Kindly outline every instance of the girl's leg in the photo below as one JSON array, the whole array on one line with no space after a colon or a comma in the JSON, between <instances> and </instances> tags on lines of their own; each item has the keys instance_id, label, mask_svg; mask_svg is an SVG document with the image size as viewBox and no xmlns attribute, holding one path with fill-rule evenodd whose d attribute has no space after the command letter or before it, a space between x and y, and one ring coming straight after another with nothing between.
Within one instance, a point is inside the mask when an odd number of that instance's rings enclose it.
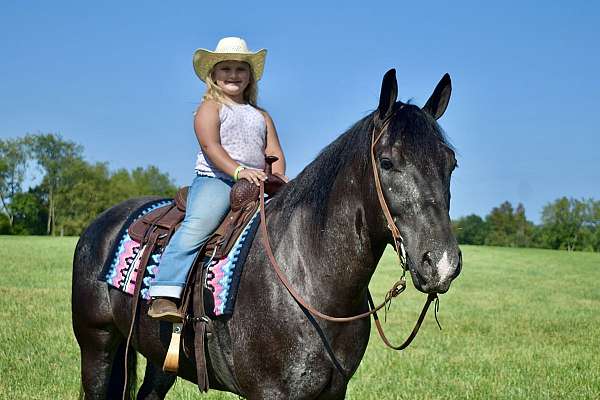
<instances>
[{"instance_id":1,"label":"girl's leg","mask_svg":"<svg viewBox=\"0 0 600 400\"><path fill-rule=\"evenodd\" d=\"M189 190L186 208L186 214L180 228L176 231L161 258L158 269L158 273L150 289L150 297L166 297L179 298L186 282L187 275L200 248L220 224L230 207L230 202L229 198L232 184L216 178L197 176L194 180Z\"/></svg>"}]
</instances>

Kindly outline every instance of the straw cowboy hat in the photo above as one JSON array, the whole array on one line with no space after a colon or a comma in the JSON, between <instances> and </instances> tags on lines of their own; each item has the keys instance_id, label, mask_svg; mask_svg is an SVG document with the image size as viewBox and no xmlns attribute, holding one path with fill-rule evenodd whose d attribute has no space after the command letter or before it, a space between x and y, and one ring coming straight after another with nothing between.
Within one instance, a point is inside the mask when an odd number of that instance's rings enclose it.
<instances>
[{"instance_id":1,"label":"straw cowboy hat","mask_svg":"<svg viewBox=\"0 0 600 400\"><path fill-rule=\"evenodd\" d=\"M228 60L243 61L251 65L255 80L258 81L262 77L267 49L262 49L256 52L251 52L248 48L246 43L243 39L236 37L227 37L220 40L217 45L215 51L211 51L206 49L199 49L195 51L193 59L194 70L200 79L204 82L212 67L219 62Z\"/></svg>"}]
</instances>

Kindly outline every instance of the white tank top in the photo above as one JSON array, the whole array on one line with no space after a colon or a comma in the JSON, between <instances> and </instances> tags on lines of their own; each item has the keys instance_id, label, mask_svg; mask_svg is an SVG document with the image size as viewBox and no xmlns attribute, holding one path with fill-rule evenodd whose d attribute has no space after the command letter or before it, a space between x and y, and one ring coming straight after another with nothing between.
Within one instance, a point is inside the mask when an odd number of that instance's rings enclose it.
<instances>
[{"instance_id":1,"label":"white tank top","mask_svg":"<svg viewBox=\"0 0 600 400\"><path fill-rule=\"evenodd\" d=\"M222 146L232 159L244 166L263 170L265 166L266 124L263 114L250 104L222 104L219 109L220 127L220 141ZM232 177L218 169L203 153L200 148L197 158L195 169L197 174L212 176L232 180Z\"/></svg>"}]
</instances>

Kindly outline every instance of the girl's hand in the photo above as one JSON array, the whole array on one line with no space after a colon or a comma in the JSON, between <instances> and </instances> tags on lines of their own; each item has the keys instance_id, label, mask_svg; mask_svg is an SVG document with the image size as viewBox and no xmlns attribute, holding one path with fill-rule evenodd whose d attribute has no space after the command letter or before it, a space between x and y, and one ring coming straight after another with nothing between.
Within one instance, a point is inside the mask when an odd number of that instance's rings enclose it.
<instances>
[{"instance_id":1,"label":"girl's hand","mask_svg":"<svg viewBox=\"0 0 600 400\"><path fill-rule=\"evenodd\" d=\"M253 183L258 186L260 186L260 181L266 181L267 177L267 175L262 171L255 169L248 168L241 170L238 174L238 180L241 179L245 179Z\"/></svg>"}]
</instances>

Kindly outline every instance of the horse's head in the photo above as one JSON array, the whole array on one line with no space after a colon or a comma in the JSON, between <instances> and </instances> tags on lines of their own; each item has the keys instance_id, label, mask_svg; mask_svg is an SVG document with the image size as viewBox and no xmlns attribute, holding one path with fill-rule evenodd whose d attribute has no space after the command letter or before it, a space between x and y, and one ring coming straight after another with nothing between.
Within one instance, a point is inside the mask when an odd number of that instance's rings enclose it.
<instances>
[{"instance_id":1,"label":"horse's head","mask_svg":"<svg viewBox=\"0 0 600 400\"><path fill-rule=\"evenodd\" d=\"M452 280L457 277L461 269L461 253L452 230L449 214L451 175L456 166L455 154L445 139L436 121L442 116L448 104L451 91L451 83L448 73L444 76L423 108L397 101L397 83L394 70L389 70L383 79L379 105L375 117L375 126L381 126L384 120L389 119L389 123L375 150L382 188L391 213L402 236L409 267L415 287L426 293L443 293L447 291Z\"/></svg>"}]
</instances>

